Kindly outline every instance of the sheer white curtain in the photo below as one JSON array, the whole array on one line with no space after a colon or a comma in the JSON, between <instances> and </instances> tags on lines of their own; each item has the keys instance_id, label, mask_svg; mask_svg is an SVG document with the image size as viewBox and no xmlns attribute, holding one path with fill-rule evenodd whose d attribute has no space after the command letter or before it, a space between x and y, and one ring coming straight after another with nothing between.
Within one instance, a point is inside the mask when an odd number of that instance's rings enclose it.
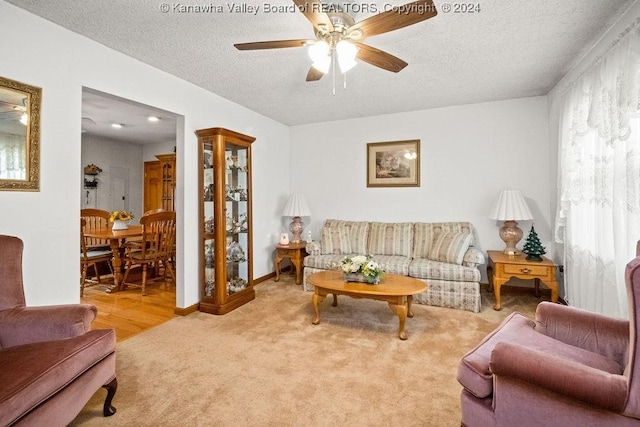
<instances>
[{"instance_id":1,"label":"sheer white curtain","mask_svg":"<svg viewBox=\"0 0 640 427\"><path fill-rule=\"evenodd\" d=\"M0 179L26 179L26 149L25 136L0 133Z\"/></svg>"},{"instance_id":2,"label":"sheer white curtain","mask_svg":"<svg viewBox=\"0 0 640 427\"><path fill-rule=\"evenodd\" d=\"M609 315L627 318L628 312L624 273L625 264L635 256L635 246L640 237L640 26L636 25L596 64L576 82L565 96L560 128L558 209L556 224L556 241L564 244L566 296L570 305Z\"/></svg>"}]
</instances>

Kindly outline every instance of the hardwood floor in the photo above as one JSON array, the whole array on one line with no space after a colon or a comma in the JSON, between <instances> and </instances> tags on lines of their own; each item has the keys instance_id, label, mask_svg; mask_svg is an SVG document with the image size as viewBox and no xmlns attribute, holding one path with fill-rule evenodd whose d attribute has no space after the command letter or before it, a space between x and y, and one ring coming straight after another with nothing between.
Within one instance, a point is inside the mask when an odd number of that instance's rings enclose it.
<instances>
[{"instance_id":1,"label":"hardwood floor","mask_svg":"<svg viewBox=\"0 0 640 427\"><path fill-rule=\"evenodd\" d=\"M92 325L94 329L111 327L115 329L117 341L120 342L137 334L167 321L175 317L175 284L169 280L165 283L161 277L147 281L146 295L142 297L140 288L132 287L125 290L110 294L105 292L106 284L86 286L81 302L93 304L98 308L98 314ZM108 278L103 278L103 282Z\"/></svg>"}]
</instances>

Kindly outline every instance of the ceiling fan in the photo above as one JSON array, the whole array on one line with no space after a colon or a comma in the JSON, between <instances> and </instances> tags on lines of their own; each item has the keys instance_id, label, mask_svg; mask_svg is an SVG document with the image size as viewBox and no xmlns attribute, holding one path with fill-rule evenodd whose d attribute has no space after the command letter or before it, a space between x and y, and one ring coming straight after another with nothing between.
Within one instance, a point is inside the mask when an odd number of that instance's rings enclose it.
<instances>
[{"instance_id":1,"label":"ceiling fan","mask_svg":"<svg viewBox=\"0 0 640 427\"><path fill-rule=\"evenodd\" d=\"M388 6L386 10L356 23L353 18L338 6L324 4L320 1L292 0L297 7L314 26L316 36L316 40L306 39L283 40L242 43L233 45L240 50L254 50L284 48L309 46L309 54L313 62L305 81L316 81L322 78L329 70L331 64L338 62L343 73L354 66L356 58L382 69L397 73L407 66L407 62L392 55L362 42L366 38L392 31L421 22L438 15L432 0L420 0L400 6Z\"/></svg>"}]
</instances>

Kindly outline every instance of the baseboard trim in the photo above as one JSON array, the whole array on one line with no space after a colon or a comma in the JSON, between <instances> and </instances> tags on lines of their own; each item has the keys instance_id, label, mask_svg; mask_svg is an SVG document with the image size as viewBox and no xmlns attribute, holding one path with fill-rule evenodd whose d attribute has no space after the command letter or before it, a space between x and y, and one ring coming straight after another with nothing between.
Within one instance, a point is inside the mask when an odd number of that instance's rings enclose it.
<instances>
[{"instance_id":1,"label":"baseboard trim","mask_svg":"<svg viewBox=\"0 0 640 427\"><path fill-rule=\"evenodd\" d=\"M266 275L254 279L254 286L259 284L265 281L275 277L275 272L273 272Z\"/></svg>"},{"instance_id":2,"label":"baseboard trim","mask_svg":"<svg viewBox=\"0 0 640 427\"><path fill-rule=\"evenodd\" d=\"M198 304L193 304L193 305L183 308L179 307L175 307L174 312L177 315L182 316L186 316L197 311L198 311Z\"/></svg>"}]
</instances>

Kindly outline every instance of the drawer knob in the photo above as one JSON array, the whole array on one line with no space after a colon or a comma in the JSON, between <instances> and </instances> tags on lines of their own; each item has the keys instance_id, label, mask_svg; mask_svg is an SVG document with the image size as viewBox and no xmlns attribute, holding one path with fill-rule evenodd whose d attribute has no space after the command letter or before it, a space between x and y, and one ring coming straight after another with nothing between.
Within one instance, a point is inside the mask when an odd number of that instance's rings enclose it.
<instances>
[{"instance_id":1,"label":"drawer knob","mask_svg":"<svg viewBox=\"0 0 640 427\"><path fill-rule=\"evenodd\" d=\"M523 268L520 270L523 274L527 274L531 272L531 270L527 268Z\"/></svg>"}]
</instances>

